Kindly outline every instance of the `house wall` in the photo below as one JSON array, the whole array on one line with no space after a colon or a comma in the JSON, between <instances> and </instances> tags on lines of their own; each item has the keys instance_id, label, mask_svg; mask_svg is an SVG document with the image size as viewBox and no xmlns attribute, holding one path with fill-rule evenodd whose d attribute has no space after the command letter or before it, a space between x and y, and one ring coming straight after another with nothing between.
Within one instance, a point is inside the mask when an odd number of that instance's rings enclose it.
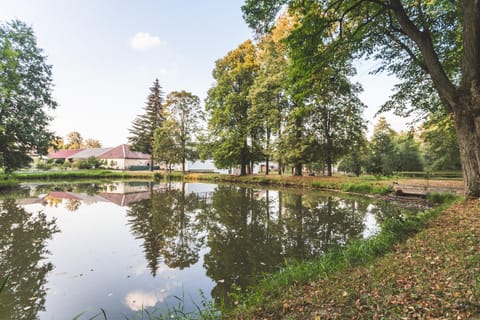
<instances>
[{"instance_id":1,"label":"house wall","mask_svg":"<svg viewBox=\"0 0 480 320\"><path fill-rule=\"evenodd\" d=\"M150 162L149 160L145 159L105 159L107 163L106 162L106 167L109 168L121 170L125 170L127 169L131 166L148 166Z\"/></svg>"},{"instance_id":2,"label":"house wall","mask_svg":"<svg viewBox=\"0 0 480 320\"><path fill-rule=\"evenodd\" d=\"M228 170L224 169L218 169L215 165L213 160L207 160L203 161L194 161L196 162L187 161L185 170L188 171L209 171L217 173L228 174ZM181 169L181 164L180 166L180 171Z\"/></svg>"}]
</instances>

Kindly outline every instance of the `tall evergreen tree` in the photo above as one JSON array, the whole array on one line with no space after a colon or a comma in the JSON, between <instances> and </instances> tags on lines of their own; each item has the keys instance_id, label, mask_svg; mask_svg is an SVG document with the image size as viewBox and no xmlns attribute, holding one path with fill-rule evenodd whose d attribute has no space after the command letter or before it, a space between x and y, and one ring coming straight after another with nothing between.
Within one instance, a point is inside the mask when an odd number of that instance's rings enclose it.
<instances>
[{"instance_id":1,"label":"tall evergreen tree","mask_svg":"<svg viewBox=\"0 0 480 320\"><path fill-rule=\"evenodd\" d=\"M150 162L150 170L153 170L153 146L155 129L161 127L164 120L164 101L162 89L157 78L151 87L144 110L145 110L144 114L139 115L133 120L131 129L129 129L130 135L128 138L129 143L132 150L142 152L151 155Z\"/></svg>"}]
</instances>

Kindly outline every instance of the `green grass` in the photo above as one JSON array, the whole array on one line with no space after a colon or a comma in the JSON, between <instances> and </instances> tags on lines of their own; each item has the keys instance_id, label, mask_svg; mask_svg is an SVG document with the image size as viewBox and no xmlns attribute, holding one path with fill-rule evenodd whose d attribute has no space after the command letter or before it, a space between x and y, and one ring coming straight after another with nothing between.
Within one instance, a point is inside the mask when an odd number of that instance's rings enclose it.
<instances>
[{"instance_id":1,"label":"green grass","mask_svg":"<svg viewBox=\"0 0 480 320\"><path fill-rule=\"evenodd\" d=\"M428 194L427 195L427 200L434 204L440 204L448 202L450 202L456 198L456 196L450 193L433 192Z\"/></svg>"},{"instance_id":2,"label":"green grass","mask_svg":"<svg viewBox=\"0 0 480 320\"><path fill-rule=\"evenodd\" d=\"M153 308L153 310L142 309L131 316L124 316L124 320L165 320L169 319L186 320L202 319L205 320L217 320L222 319L221 313L214 305L213 301L207 300L207 299L202 291L200 293L202 299L200 304L193 302L194 310L188 312L185 308L186 300L184 293L180 296L175 296L169 297L166 302L166 306L164 310ZM72 318L72 320L109 320L108 312L103 309L98 309L101 311L89 310L83 311ZM169 303L169 300L174 301Z\"/></svg>"},{"instance_id":3,"label":"green grass","mask_svg":"<svg viewBox=\"0 0 480 320\"><path fill-rule=\"evenodd\" d=\"M368 194L378 194L383 195L388 194L392 192L392 186L377 185L370 183L366 183L362 182L364 183L346 183L342 184L341 190L345 192L350 192Z\"/></svg>"},{"instance_id":4,"label":"green grass","mask_svg":"<svg viewBox=\"0 0 480 320\"><path fill-rule=\"evenodd\" d=\"M13 176L19 180L57 180L80 179L93 179L116 178L122 178L151 179L152 175L149 173L132 173L120 171L103 170L80 170L58 171L41 172L29 173L17 173Z\"/></svg>"},{"instance_id":5,"label":"green grass","mask_svg":"<svg viewBox=\"0 0 480 320\"><path fill-rule=\"evenodd\" d=\"M18 180L11 176L1 176L0 174L0 190L10 189L18 187L19 183Z\"/></svg>"}]
</instances>

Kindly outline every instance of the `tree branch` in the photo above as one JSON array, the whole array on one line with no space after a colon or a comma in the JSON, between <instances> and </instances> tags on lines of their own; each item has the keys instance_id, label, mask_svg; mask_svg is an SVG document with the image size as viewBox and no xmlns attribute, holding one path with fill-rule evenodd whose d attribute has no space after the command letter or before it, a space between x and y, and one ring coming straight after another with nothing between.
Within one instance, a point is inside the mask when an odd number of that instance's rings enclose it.
<instances>
[{"instance_id":1,"label":"tree branch","mask_svg":"<svg viewBox=\"0 0 480 320\"><path fill-rule=\"evenodd\" d=\"M480 1L462 0L462 8L464 21L463 22L463 44L464 50L462 68L463 73L462 86L472 86L472 81L476 81L476 85L480 86Z\"/></svg>"},{"instance_id":2,"label":"tree branch","mask_svg":"<svg viewBox=\"0 0 480 320\"><path fill-rule=\"evenodd\" d=\"M428 32L421 32L409 18L400 0L390 0L391 8L401 27L408 37L414 41L424 56L425 64L434 84L438 91L440 96L443 96L453 110L457 107L457 91L455 87L448 78L436 52L433 46L432 40Z\"/></svg>"}]
</instances>

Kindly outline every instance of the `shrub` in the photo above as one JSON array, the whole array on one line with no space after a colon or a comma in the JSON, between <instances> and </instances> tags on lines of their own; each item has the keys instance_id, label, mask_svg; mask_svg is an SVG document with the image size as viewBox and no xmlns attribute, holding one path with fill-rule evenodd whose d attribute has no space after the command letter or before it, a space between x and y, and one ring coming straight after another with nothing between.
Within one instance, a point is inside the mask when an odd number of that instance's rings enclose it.
<instances>
[{"instance_id":1,"label":"shrub","mask_svg":"<svg viewBox=\"0 0 480 320\"><path fill-rule=\"evenodd\" d=\"M441 204L449 202L455 199L457 197L456 196L450 193L432 192L434 193L427 194L427 198L431 203L436 204Z\"/></svg>"}]
</instances>

